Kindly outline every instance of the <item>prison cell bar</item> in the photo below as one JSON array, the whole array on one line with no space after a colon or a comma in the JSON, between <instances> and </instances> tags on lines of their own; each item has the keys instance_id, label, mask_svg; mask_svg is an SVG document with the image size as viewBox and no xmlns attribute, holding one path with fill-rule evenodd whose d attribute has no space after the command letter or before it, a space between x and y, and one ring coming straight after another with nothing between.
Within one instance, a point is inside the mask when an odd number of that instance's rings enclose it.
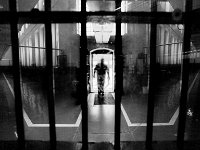
<instances>
[{"instance_id":1,"label":"prison cell bar","mask_svg":"<svg viewBox=\"0 0 200 150\"><path fill-rule=\"evenodd\" d=\"M24 146L24 129L23 124L22 103L21 99L20 82L20 78L19 57L18 45L19 45L18 41L17 32L17 20L19 16L20 18L20 13L17 13L16 10L16 2L12 3L10 1L10 10L11 12L16 12L16 16L16 17L13 18L13 22L9 22L11 23L11 38L13 50L13 56L14 78L14 82L15 100L18 102L15 104L16 110L16 116L17 128L19 145L20 145L22 149ZM182 87L180 103L180 111L179 124L177 141L182 145L184 138L184 127L182 125L186 126L185 125L186 107L187 99L185 95L188 88L187 86L188 78L187 70L188 64L188 60L183 58L182 82L183 80ZM185 24L184 43L184 52L189 50L190 46L190 29L188 24L186 22L187 22L185 19ZM152 140L152 122L153 118L151 119L148 117L149 118L147 122L148 126L147 127L147 145L151 145L150 144ZM154 79L151 79L152 74L153 72L154 66L150 68L150 87L153 83ZM152 108L147 111L153 113L153 106L152 104L148 104L148 108ZM150 50L150 58L154 60L151 61L156 61L152 58L156 55L153 55L153 50ZM151 88L149 88L149 101L152 97ZM173 20L168 20L167 24L172 23L177 23L173 21L171 21ZM52 128L52 123L55 129L55 124L53 124L50 120L50 128ZM116 141L120 138L117 134L115 135ZM150 49L153 49L154 45L155 44L151 44ZM152 37L157 35L156 34L152 34L154 32L152 31L151 31ZM87 122L84 121L84 117L83 116L83 121L86 126ZM187 9L185 10L188 10L188 0L186 5ZM82 47L83 48L85 44L81 43ZM86 26L81 29L86 30ZM137 12L133 13L137 16ZM46 46L52 45L50 44L46 44ZM51 63L47 62L47 66ZM50 129L50 133L54 130ZM52 133L51 135L51 139L52 139L53 135ZM30 14L31 12L27 13L23 13L26 14ZM161 23L161 20L156 23ZM85 87L83 83L83 88L87 88ZM87 62L85 61L84 60L80 62ZM49 13L50 15L55 13ZM168 12L164 14L168 15ZM83 26L84 24L84 20L82 24ZM153 30L153 26L150 29ZM85 67L81 67L82 70L83 69ZM50 113L55 115L54 111L53 113ZM192 21L195 22L194 18ZM163 13L158 13L159 15ZM86 17L88 15L85 15L85 19ZM50 81L53 83L53 80ZM87 112L85 113L82 114L87 114ZM83 133L84 138L85 140L85 137ZM60 13L56 13L54 14L58 14ZM86 37L85 35L85 39L86 41ZM84 39L80 41L84 41ZM150 63L151 67L152 63ZM88 115L84 115L85 117ZM152 13L148 14L151 15ZM50 31L52 30L47 29ZM87 132L82 131L85 133ZM55 140L53 141L56 141L56 137ZM155 38L150 38L153 39ZM83 108L86 106L82 107Z\"/></svg>"},{"instance_id":2,"label":"prison cell bar","mask_svg":"<svg viewBox=\"0 0 200 150\"><path fill-rule=\"evenodd\" d=\"M181 93L180 104L179 119L178 126L177 143L178 148L181 150L183 149L184 143L184 136L186 120L187 99L188 98L187 93L188 95L188 90L189 72L189 57L185 56L189 50L190 52L191 30L191 26L190 17L192 17L188 14L191 12L192 8L192 0L186 0L186 4L185 8L186 14L184 22L185 27L184 28L183 51L182 55L183 53L182 73L181 71L182 79Z\"/></svg>"},{"instance_id":3,"label":"prison cell bar","mask_svg":"<svg viewBox=\"0 0 200 150\"><path fill-rule=\"evenodd\" d=\"M121 29L121 9L117 9L121 7L121 0L116 0L116 4L115 2L116 7L116 11L117 13L115 17L116 21L116 30L115 47L115 60L116 58L115 65L115 69L116 73L115 78L116 78L115 91L115 127L114 146L115 150L120 150L120 140L121 122L121 98L123 86L123 63L122 46Z\"/></svg>"},{"instance_id":4,"label":"prison cell bar","mask_svg":"<svg viewBox=\"0 0 200 150\"><path fill-rule=\"evenodd\" d=\"M82 19L82 15L80 15L80 12L58 11L45 12L43 11L36 12L32 11L28 12L18 12L14 14L9 12L3 11L1 13L0 11L1 16L0 23L9 23L12 17L13 18L18 18L18 23L37 23L35 24L43 23L47 20L51 20L51 23L78 23ZM179 19L181 20L173 20L172 14L174 13L170 12L140 12L137 11L133 12L121 12L121 22L126 23L148 24L149 24L153 18L157 18L157 23L160 24L183 24L183 19L187 13L183 12L182 13L182 18ZM105 12L99 11L101 12L86 12L86 16L90 17L93 16L111 16L115 17L117 14L117 12ZM199 17L200 13L196 11L197 12L192 12L192 16L195 16L191 18L192 23L199 23L197 18Z\"/></svg>"},{"instance_id":5,"label":"prison cell bar","mask_svg":"<svg viewBox=\"0 0 200 150\"><path fill-rule=\"evenodd\" d=\"M49 121L50 143L50 148L53 150L57 149L56 148L56 142L57 144L56 137L55 118L55 111L54 102L55 98L54 91L54 82L53 77L54 71L53 73L52 56L52 41L51 24L51 20L46 20L45 23L45 36L46 56L46 68L47 84L47 97L48 105ZM44 1L45 11L47 12L51 12L51 0L46 0Z\"/></svg>"},{"instance_id":6,"label":"prison cell bar","mask_svg":"<svg viewBox=\"0 0 200 150\"><path fill-rule=\"evenodd\" d=\"M146 148L148 149L152 149L152 143L153 127L154 109L155 90L156 76L156 53L157 29L157 20L158 19L154 18L151 20L150 29L150 70L149 75L150 73L149 81L149 85L148 102L147 119L146 137ZM151 3L151 12L157 12L157 0L152 0Z\"/></svg>"},{"instance_id":7,"label":"prison cell bar","mask_svg":"<svg viewBox=\"0 0 200 150\"><path fill-rule=\"evenodd\" d=\"M80 49L80 74L79 78L80 86L80 90L79 88L80 94L79 101L81 101L82 117L82 149L87 150L88 150L88 112L87 95L87 58L86 60L87 54L87 43L86 26L87 17L86 14L86 0L82 0L81 3L81 31L80 44L81 48Z\"/></svg>"},{"instance_id":8,"label":"prison cell bar","mask_svg":"<svg viewBox=\"0 0 200 150\"><path fill-rule=\"evenodd\" d=\"M25 142L24 127L23 116L22 105L22 101L20 83L20 76L19 51L18 31L18 27L17 22L18 24L18 18L13 18L10 23L11 34L12 50L13 68L12 70L14 78L14 87L15 105L15 111L16 119L18 142L18 149L24 150L25 148ZM9 2L9 6L10 12L15 13L17 13L16 0L10 0Z\"/></svg>"}]
</instances>

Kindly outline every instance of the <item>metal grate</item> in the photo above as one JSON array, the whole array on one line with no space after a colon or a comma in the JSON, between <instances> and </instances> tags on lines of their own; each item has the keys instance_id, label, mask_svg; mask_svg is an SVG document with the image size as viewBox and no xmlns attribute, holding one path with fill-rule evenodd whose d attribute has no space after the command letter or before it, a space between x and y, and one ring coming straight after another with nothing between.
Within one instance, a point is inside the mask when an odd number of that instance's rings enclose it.
<instances>
[{"instance_id":1,"label":"metal grate","mask_svg":"<svg viewBox=\"0 0 200 150\"><path fill-rule=\"evenodd\" d=\"M123 66L122 46L121 27L121 23L128 23L151 24L150 39L150 84L148 100L147 125L146 140L146 147L149 149L152 145L153 119L155 89L154 84L156 81L155 77L156 51L155 52L156 46L157 24L184 24L185 28L184 33L183 52L189 51L190 47L191 26L190 22L197 23L198 14L191 14L192 0L186 0L186 11L179 20L174 20L173 17L174 14L170 12L157 12L157 6L158 0L151 0L151 12L121 12L120 8L113 12L86 12L86 0L81 0L81 12L73 12L65 11L59 12L55 11L51 12L51 0L45 0L45 11L43 12L36 11L26 12L17 12L16 0L10 0L9 3L10 7L10 11L6 12L0 12L1 19L0 22L2 24L9 23L11 27L11 37L13 58L14 78L15 107L16 111L16 118L19 148L22 150L25 149L25 142L23 118L21 93L20 84L19 48L18 33L18 23L41 23L45 24L46 44L46 59L47 57L46 73L48 77L48 100L50 132L50 141L52 149L56 149L56 139L55 116L54 100L53 79L52 52L51 23L81 23L81 42L80 57L81 79L80 81L82 102L81 106L82 110L82 141L84 150L88 150L88 124L87 91L87 83L86 85L87 74L86 57L88 54L87 47L86 24L88 16L112 16L115 18L116 26L116 43L115 47L116 69L116 83L115 92L116 96L115 113L115 149L120 150L120 124L121 108L120 110L123 82L123 72L122 74ZM188 69L189 59L185 57L183 60L182 69L182 87L180 103L180 113L178 129L177 144L181 150L183 147L186 116L186 108L188 84ZM121 0L116 0L116 8L121 7Z\"/></svg>"}]
</instances>

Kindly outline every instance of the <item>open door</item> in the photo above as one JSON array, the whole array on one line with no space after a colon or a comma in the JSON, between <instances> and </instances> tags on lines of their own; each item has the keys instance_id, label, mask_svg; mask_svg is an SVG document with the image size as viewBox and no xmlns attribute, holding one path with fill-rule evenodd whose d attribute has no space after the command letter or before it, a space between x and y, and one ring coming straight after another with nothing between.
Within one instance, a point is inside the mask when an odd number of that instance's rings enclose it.
<instances>
[{"instance_id":1,"label":"open door","mask_svg":"<svg viewBox=\"0 0 200 150\"><path fill-rule=\"evenodd\" d=\"M105 65L107 65L109 69L109 72L110 80L108 80L108 76L107 73L105 77L104 92L110 93L108 92L114 92L114 51L110 49L104 48L97 48L99 49L95 49L90 52L90 80L91 92L98 92L97 77L98 76L93 77L94 73L94 69L95 67L100 61L103 57Z\"/></svg>"}]
</instances>

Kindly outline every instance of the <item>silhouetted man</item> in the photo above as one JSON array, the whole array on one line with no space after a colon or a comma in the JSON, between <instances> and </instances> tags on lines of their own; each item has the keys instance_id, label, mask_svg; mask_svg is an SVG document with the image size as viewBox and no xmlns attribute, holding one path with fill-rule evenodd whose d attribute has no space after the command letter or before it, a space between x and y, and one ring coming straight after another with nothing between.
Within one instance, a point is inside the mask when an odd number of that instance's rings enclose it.
<instances>
[{"instance_id":1,"label":"silhouetted man","mask_svg":"<svg viewBox=\"0 0 200 150\"><path fill-rule=\"evenodd\" d=\"M110 79L109 74L109 69L104 63L104 59L101 59L101 62L97 64L94 70L94 76L92 77L95 77L95 73L97 72L97 76L98 90L98 95L103 95L104 93L104 89L105 77L106 71L108 75L108 80Z\"/></svg>"}]
</instances>

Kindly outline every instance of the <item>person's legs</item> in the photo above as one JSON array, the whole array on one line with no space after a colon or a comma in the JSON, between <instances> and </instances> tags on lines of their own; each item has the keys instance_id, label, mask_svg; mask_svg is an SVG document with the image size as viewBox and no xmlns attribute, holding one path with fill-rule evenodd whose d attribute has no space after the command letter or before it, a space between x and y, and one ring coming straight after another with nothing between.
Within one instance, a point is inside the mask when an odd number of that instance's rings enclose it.
<instances>
[{"instance_id":1,"label":"person's legs","mask_svg":"<svg viewBox=\"0 0 200 150\"><path fill-rule=\"evenodd\" d=\"M103 104L104 102L104 76L102 75L98 75L98 96L99 104Z\"/></svg>"},{"instance_id":2,"label":"person's legs","mask_svg":"<svg viewBox=\"0 0 200 150\"><path fill-rule=\"evenodd\" d=\"M101 90L102 94L103 96L104 94L104 87L105 79L105 75L102 75L102 92Z\"/></svg>"},{"instance_id":3,"label":"person's legs","mask_svg":"<svg viewBox=\"0 0 200 150\"><path fill-rule=\"evenodd\" d=\"M101 79L99 74L97 77L98 90L98 95L100 95L101 91Z\"/></svg>"},{"instance_id":4,"label":"person's legs","mask_svg":"<svg viewBox=\"0 0 200 150\"><path fill-rule=\"evenodd\" d=\"M104 77L105 76L101 75L100 80L100 92L103 96L104 92Z\"/></svg>"},{"instance_id":5,"label":"person's legs","mask_svg":"<svg viewBox=\"0 0 200 150\"><path fill-rule=\"evenodd\" d=\"M98 94L103 94L104 92L104 78L106 78L102 75L98 75Z\"/></svg>"}]
</instances>

